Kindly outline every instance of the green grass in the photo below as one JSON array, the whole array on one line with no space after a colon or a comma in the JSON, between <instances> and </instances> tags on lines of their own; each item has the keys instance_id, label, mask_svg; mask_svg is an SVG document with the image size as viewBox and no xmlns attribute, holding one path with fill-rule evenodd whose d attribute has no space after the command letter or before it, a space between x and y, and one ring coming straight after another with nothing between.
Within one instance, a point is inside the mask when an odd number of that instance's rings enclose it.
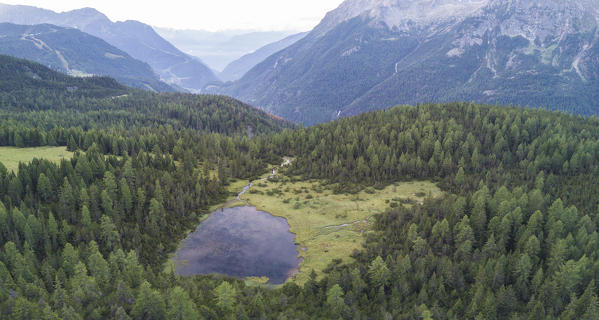
<instances>
[{"instance_id":1,"label":"green grass","mask_svg":"<svg viewBox=\"0 0 599 320\"><path fill-rule=\"evenodd\" d=\"M209 211L212 212L217 210L221 208L230 208L234 207L248 205L243 201L236 200L238 193L246 186L250 183L249 180L236 179L238 180L232 180L227 187L227 191L229 192L229 196L227 198L224 203L214 205L209 208Z\"/></svg>"},{"instance_id":2,"label":"green grass","mask_svg":"<svg viewBox=\"0 0 599 320\"><path fill-rule=\"evenodd\" d=\"M249 205L273 215L285 218L290 226L290 231L296 235L295 241L299 246L299 256L302 260L299 267L299 273L290 280L303 285L308 279L312 269L320 276L329 264L337 259L346 262L352 262L351 253L362 248L364 233L370 232L374 215L383 212L392 206L403 206L419 205L427 196L434 197L441 195L441 191L435 184L425 181L417 181L396 183L381 190L368 188L356 194L334 194L331 187L318 180L291 182L288 177L278 173L276 181L267 180L272 168L259 179L254 180L253 187L241 197L241 201L236 199L237 194L249 184L248 180L232 180L227 187L230 195L225 203L212 207L211 212L220 208ZM249 285L264 285L268 280L264 278L248 278L245 282ZM164 269L168 272L176 268L175 262L170 258Z\"/></svg>"},{"instance_id":3,"label":"green grass","mask_svg":"<svg viewBox=\"0 0 599 320\"><path fill-rule=\"evenodd\" d=\"M62 158L70 159L73 155L73 153L66 150L66 147L52 147L46 146L44 147L25 148L7 147L0 147L0 161L8 170L17 171L19 162L29 162L35 158L44 159L58 163Z\"/></svg>"},{"instance_id":4,"label":"green grass","mask_svg":"<svg viewBox=\"0 0 599 320\"><path fill-rule=\"evenodd\" d=\"M243 280L245 280L245 284L249 286L255 286L253 287L260 286L268 286L269 277L248 277Z\"/></svg>"},{"instance_id":5,"label":"green grass","mask_svg":"<svg viewBox=\"0 0 599 320\"><path fill-rule=\"evenodd\" d=\"M375 214L383 212L392 205L415 205L423 201L426 196L437 197L442 192L434 183L420 181L397 183L380 190L369 188L357 194L335 194L319 181L290 182L285 178L286 182L263 181L255 183L250 192L242 196L249 204L269 213L287 219L290 226L290 231L296 234L296 242L300 246L299 255L303 260L300 265L300 271L293 280L301 285L307 281L312 269L319 275L334 259L340 259L344 262L351 262L352 251L362 249L363 232L369 232Z\"/></svg>"}]
</instances>

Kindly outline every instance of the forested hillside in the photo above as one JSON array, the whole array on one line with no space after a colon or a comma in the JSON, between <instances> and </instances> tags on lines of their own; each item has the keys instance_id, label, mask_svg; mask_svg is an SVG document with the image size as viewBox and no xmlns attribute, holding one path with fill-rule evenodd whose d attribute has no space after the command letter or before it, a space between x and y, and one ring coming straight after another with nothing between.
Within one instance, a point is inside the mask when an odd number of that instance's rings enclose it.
<instances>
[{"instance_id":1,"label":"forested hillside","mask_svg":"<svg viewBox=\"0 0 599 320\"><path fill-rule=\"evenodd\" d=\"M322 317L334 317L326 306L335 308L345 319L359 314L364 318L381 319L388 315L392 318L477 319L594 319L598 317L597 276L599 234L597 230L597 186L599 139L597 118L585 119L550 112L461 104L413 106L398 107L386 112L371 113L321 126L286 133L279 137L282 145L292 146L287 152L300 155L293 171L309 177L322 177L338 184L339 190L347 190L364 183L379 186L391 181L414 179L436 179L448 193L443 199L425 201L424 206L392 209L377 219L376 233L368 236L365 250L356 254L357 264L350 266L335 266L327 279L304 286L302 297L312 297L293 306L300 318L319 310Z\"/></svg>"},{"instance_id":2,"label":"forested hillside","mask_svg":"<svg viewBox=\"0 0 599 320\"><path fill-rule=\"evenodd\" d=\"M3 102L2 107L4 108L10 105L18 106L20 110L28 105L27 100L33 100L48 96L55 98L74 96L79 97L88 97L101 98L111 96L117 96L125 94L131 90L129 90L112 79L104 77L83 77L75 78L52 70L37 63L0 54L0 95L2 95ZM43 104L37 102L33 104Z\"/></svg>"},{"instance_id":3,"label":"forested hillside","mask_svg":"<svg viewBox=\"0 0 599 320\"><path fill-rule=\"evenodd\" d=\"M160 272L168 254L208 208L228 195L224 188L229 175L246 178L263 173L266 163L280 160L271 151L258 149L247 140L250 135L279 131L288 124L272 119L265 113L226 97L183 95L158 95L122 87L113 80L104 78L70 78L33 63L3 56L2 91L0 119L0 146L20 146L67 145L76 155L57 164L44 160L36 160L19 166L18 172L10 172L0 163L0 318L21 319L73 319L138 318L163 319L166 315L162 293L156 291L158 283L173 283ZM172 286L168 315L172 318L191 302L188 292ZM142 296L135 310L119 305L137 300L138 291ZM198 312L184 308L183 312Z\"/></svg>"},{"instance_id":4,"label":"forested hillside","mask_svg":"<svg viewBox=\"0 0 599 320\"><path fill-rule=\"evenodd\" d=\"M169 94L157 94L125 87L110 78L98 77L79 78L67 76L36 63L0 55L0 119L12 119L11 128L22 128L26 131L35 130L58 130L78 128L82 133L94 129L103 130L110 129L131 130L149 127L167 126L171 130L192 129L204 132L212 132L230 135L252 135L276 131L291 124L277 120L265 113L231 98L213 95ZM61 142L54 140L25 141L25 146L36 146ZM6 134L13 139L15 134Z\"/></svg>"},{"instance_id":5,"label":"forested hillside","mask_svg":"<svg viewBox=\"0 0 599 320\"><path fill-rule=\"evenodd\" d=\"M308 128L294 128L227 97L145 93L125 88L106 78L79 79L62 76L36 64L8 58L7 76L1 79L0 146L66 145L75 155L57 164L42 159L20 165L16 173L0 167L0 319L505 319L597 319L599 315L598 281L599 277L599 198L599 120L553 112L460 103L437 105L404 106ZM285 172L298 180L319 179L339 193L352 193L364 189L381 188L395 182L421 179L436 181L444 195L405 207L390 202L388 212L378 215L373 230L365 233L364 249L354 252L354 263L333 262L321 277L315 274L302 286L290 282L278 288L251 286L240 280L211 276L179 277L163 270L169 254L206 212L229 195L225 189L230 179L252 179L265 173L268 163L280 165L282 155L296 158Z\"/></svg>"}]
</instances>

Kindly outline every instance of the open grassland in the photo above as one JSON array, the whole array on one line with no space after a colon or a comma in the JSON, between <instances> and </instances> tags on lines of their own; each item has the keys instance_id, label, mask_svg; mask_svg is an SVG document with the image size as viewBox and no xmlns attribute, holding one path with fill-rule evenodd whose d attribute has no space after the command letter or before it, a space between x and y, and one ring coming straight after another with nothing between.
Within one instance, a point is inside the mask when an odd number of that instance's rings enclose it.
<instances>
[{"instance_id":1,"label":"open grassland","mask_svg":"<svg viewBox=\"0 0 599 320\"><path fill-rule=\"evenodd\" d=\"M26 148L6 147L0 147L0 161L8 170L17 171L19 162L29 162L35 158L58 162L63 158L70 159L73 155L73 153L66 150L66 147L52 147L47 146L43 147Z\"/></svg>"},{"instance_id":2,"label":"open grassland","mask_svg":"<svg viewBox=\"0 0 599 320\"><path fill-rule=\"evenodd\" d=\"M300 265L300 271L293 280L300 284L308 280L311 269L319 275L335 259L350 263L352 251L362 248L363 234L369 231L375 214L380 213L392 206L407 205L417 205L423 201L425 197L435 197L441 194L440 189L432 182L418 181L397 183L380 190L368 188L356 194L336 194L319 180L292 182L288 178L278 174L275 179L255 182L252 188L242 196L249 204L269 213L287 219L290 226L290 231L296 234L296 242L300 245L299 255L303 260Z\"/></svg>"}]
</instances>

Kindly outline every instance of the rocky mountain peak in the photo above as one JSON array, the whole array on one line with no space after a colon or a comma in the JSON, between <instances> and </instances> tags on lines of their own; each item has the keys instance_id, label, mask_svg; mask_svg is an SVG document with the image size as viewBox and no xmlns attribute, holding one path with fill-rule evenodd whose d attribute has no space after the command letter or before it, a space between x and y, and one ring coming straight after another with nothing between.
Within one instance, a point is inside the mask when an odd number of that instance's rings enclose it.
<instances>
[{"instance_id":1,"label":"rocky mountain peak","mask_svg":"<svg viewBox=\"0 0 599 320\"><path fill-rule=\"evenodd\" d=\"M569 1L559 0L346 0L336 10L330 11L315 30L318 35L323 35L342 22L361 16L368 20L373 24L381 23L392 29L401 30L407 30L415 27L424 26L428 28L448 22L458 21L471 16L481 16L491 12L497 13L498 10L507 16L517 16L521 19L525 17L526 22L534 21L544 23L554 23L563 22L565 17L577 16L581 18L588 18L590 14L599 20L599 0L573 0Z\"/></svg>"},{"instance_id":2,"label":"rocky mountain peak","mask_svg":"<svg viewBox=\"0 0 599 320\"><path fill-rule=\"evenodd\" d=\"M488 5L492 0L346 0L336 9L328 13L321 23L317 28L319 33L324 34L339 24L350 19L360 16L370 20L375 23L384 23L390 28L404 29L415 25L426 24L432 22L442 22L464 17L480 11L480 9Z\"/></svg>"},{"instance_id":3,"label":"rocky mountain peak","mask_svg":"<svg viewBox=\"0 0 599 320\"><path fill-rule=\"evenodd\" d=\"M311 124L400 104L412 104L424 102L471 101L493 104L514 104L545 107L561 110L575 110L582 114L596 114L597 88L599 81L599 0L347 0L330 12L304 40L273 56L247 73L244 77L227 89L227 93L261 106L274 113L307 124ZM335 83L334 87L323 89L323 83Z\"/></svg>"}]
</instances>

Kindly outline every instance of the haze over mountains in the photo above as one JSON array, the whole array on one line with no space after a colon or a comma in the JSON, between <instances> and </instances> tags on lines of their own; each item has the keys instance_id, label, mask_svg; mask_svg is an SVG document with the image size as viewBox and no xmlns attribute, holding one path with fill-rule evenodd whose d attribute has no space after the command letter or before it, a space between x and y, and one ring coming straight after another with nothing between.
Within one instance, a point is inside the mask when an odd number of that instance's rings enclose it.
<instances>
[{"instance_id":1,"label":"haze over mountains","mask_svg":"<svg viewBox=\"0 0 599 320\"><path fill-rule=\"evenodd\" d=\"M245 55L256 51L263 47L282 40L297 33L294 31L259 31L237 30L214 31L196 30L182 30L154 27L157 33L165 39L184 52L193 56L200 58L205 64L218 73L222 71L231 63Z\"/></svg>"},{"instance_id":2,"label":"haze over mountains","mask_svg":"<svg viewBox=\"0 0 599 320\"><path fill-rule=\"evenodd\" d=\"M100 38L114 46L126 52L133 57L149 64L160 77L165 82L193 92L200 92L206 84L217 80L213 72L198 59L182 52L160 36L148 25L135 21L112 22L103 14L94 9L87 8L60 13L29 6L15 6L0 4L0 22L7 22L26 25L42 24L46 23L66 27L75 28Z\"/></svg>"},{"instance_id":3,"label":"haze over mountains","mask_svg":"<svg viewBox=\"0 0 599 320\"><path fill-rule=\"evenodd\" d=\"M310 34L293 45L271 56L248 72L241 80L215 90L230 95L289 119L307 124L312 124L395 105L459 100L495 104L516 104L570 111L580 114L597 114L599 74L598 15L599 2L594 0L556 1L518 0L449 0L435 1L413 0L349 0L328 14Z\"/></svg>"},{"instance_id":4,"label":"haze over mountains","mask_svg":"<svg viewBox=\"0 0 599 320\"><path fill-rule=\"evenodd\" d=\"M286 48L300 40L308 34L307 31L289 36L279 41L271 43L243 56L227 65L225 69L218 75L221 80L226 81L231 81L238 80L250 70L270 56Z\"/></svg>"}]
</instances>

